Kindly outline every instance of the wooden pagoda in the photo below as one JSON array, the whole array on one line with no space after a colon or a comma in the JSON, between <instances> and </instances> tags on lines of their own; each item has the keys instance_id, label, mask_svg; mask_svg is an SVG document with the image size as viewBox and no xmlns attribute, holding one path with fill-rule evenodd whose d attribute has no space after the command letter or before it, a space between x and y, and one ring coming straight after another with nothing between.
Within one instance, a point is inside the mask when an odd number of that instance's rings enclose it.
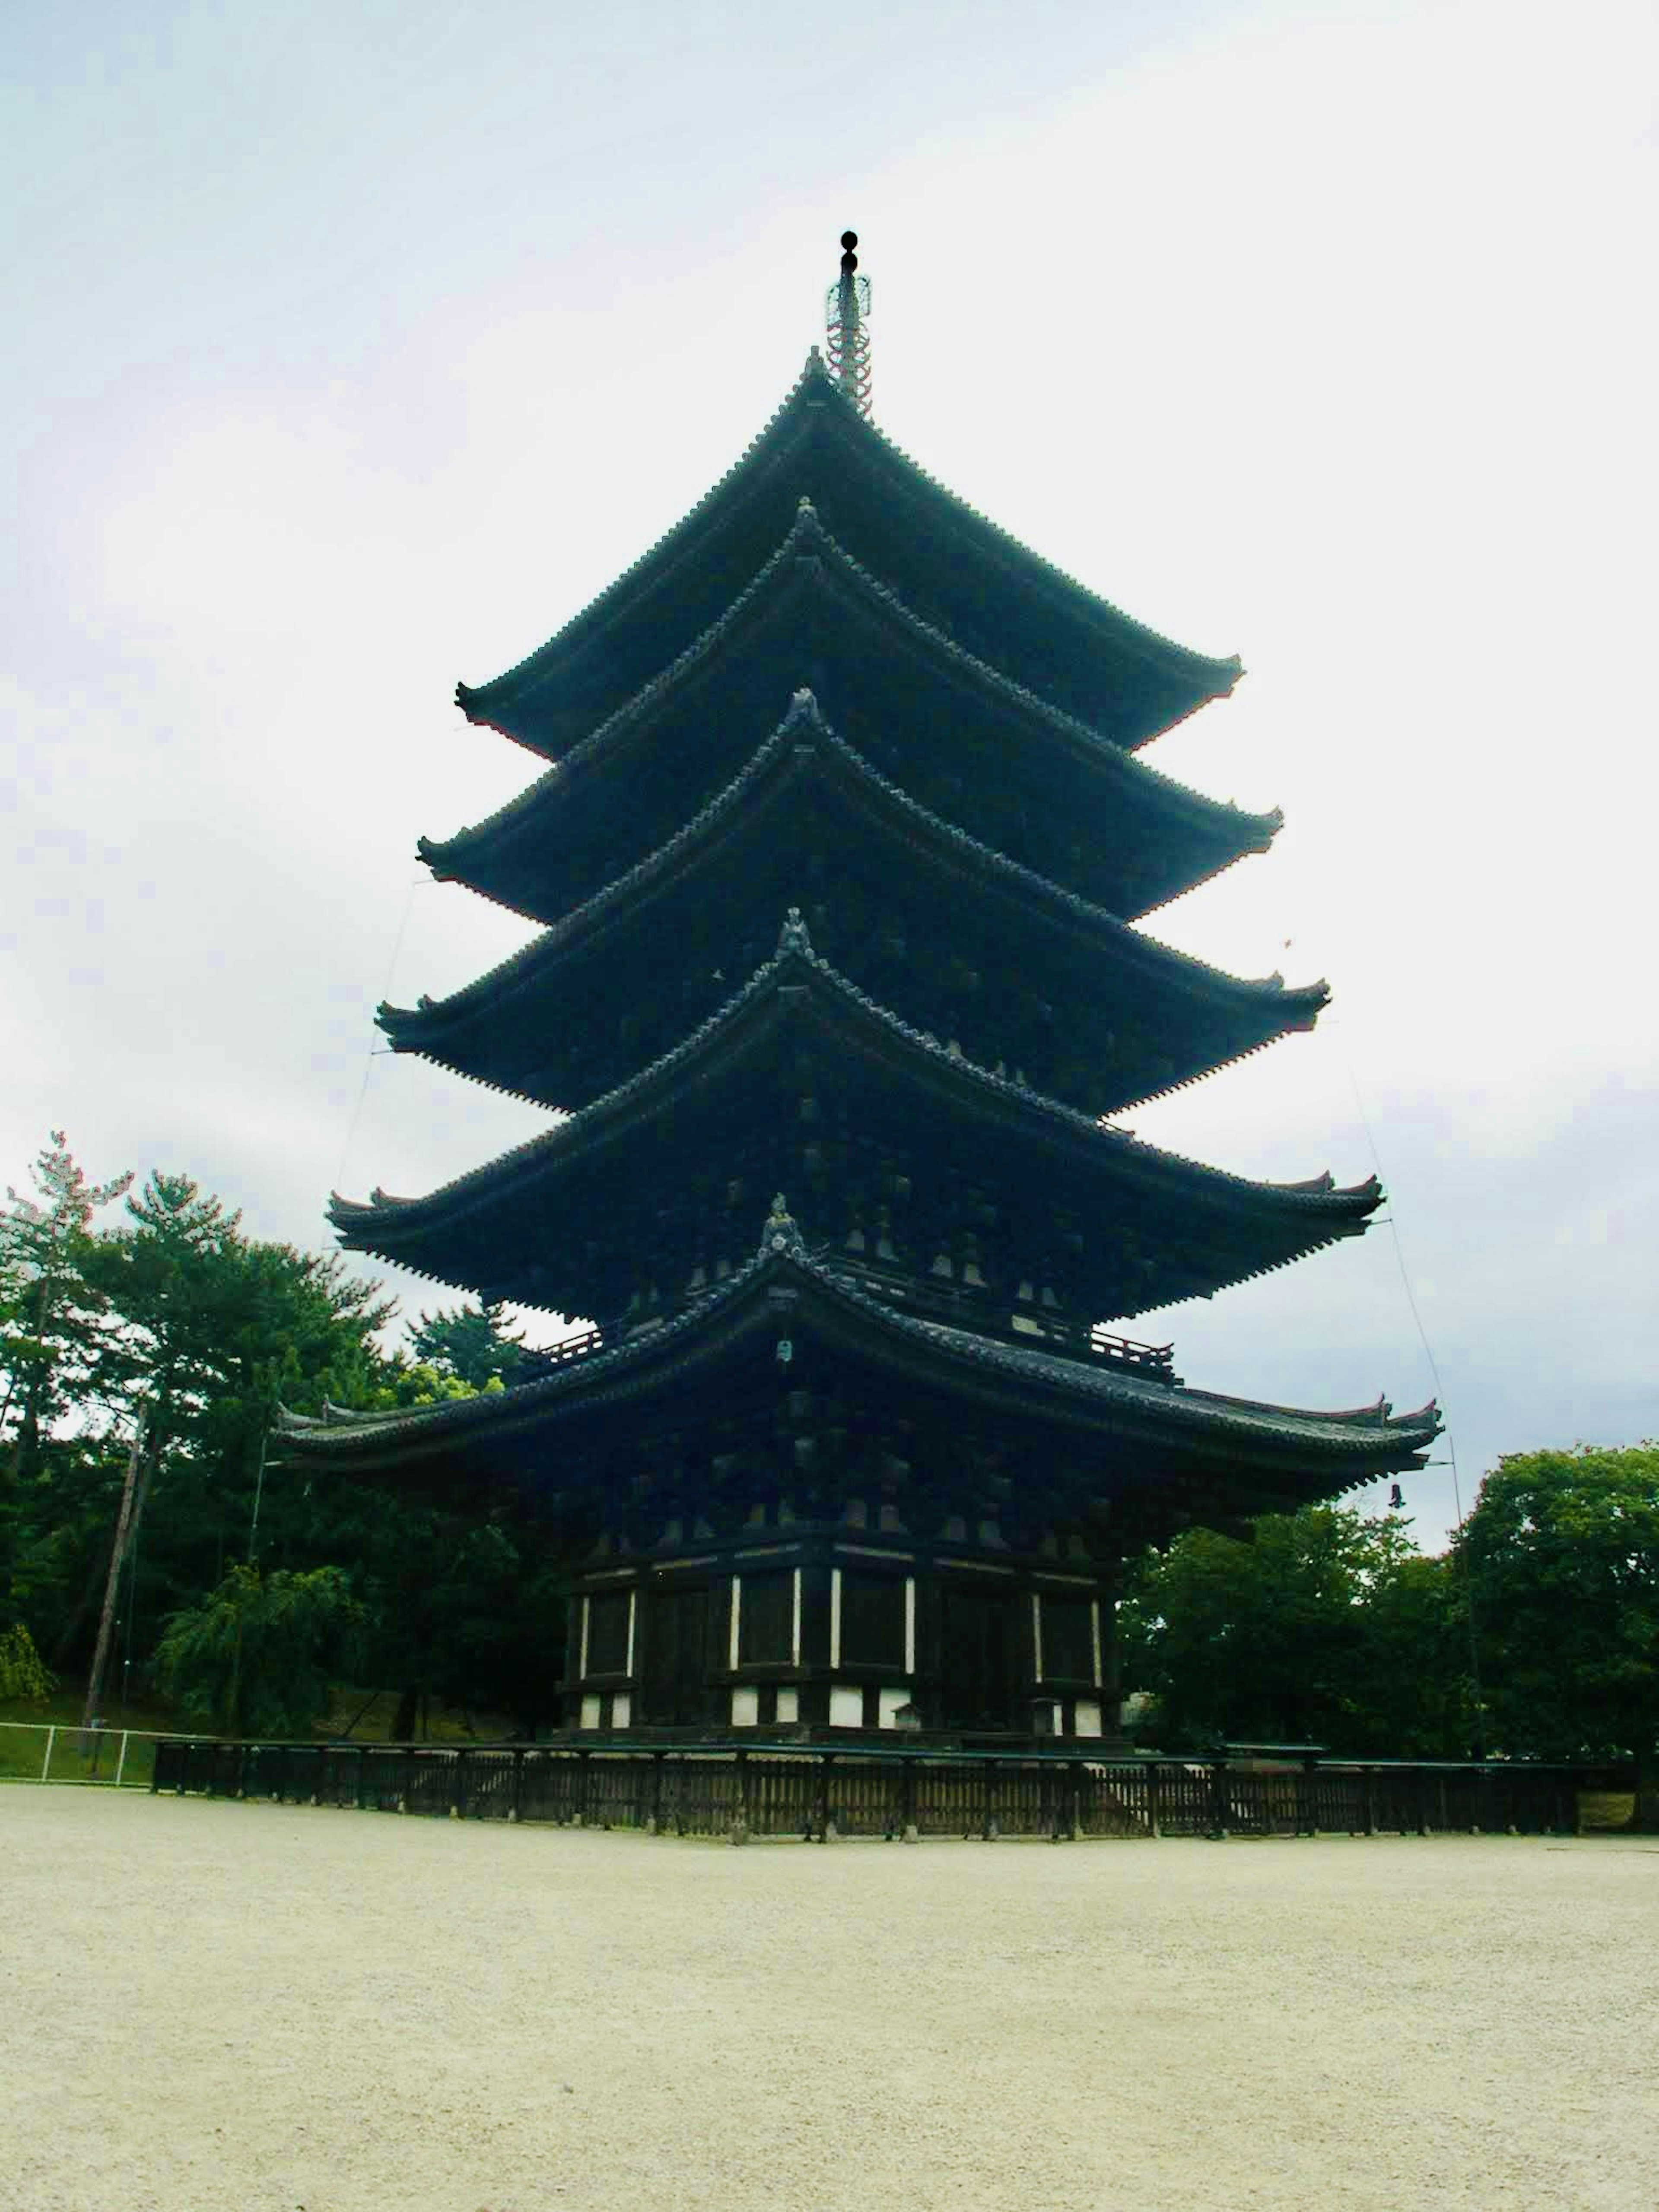
<instances>
[{"instance_id":1,"label":"wooden pagoda","mask_svg":"<svg viewBox=\"0 0 1659 2212\"><path fill-rule=\"evenodd\" d=\"M1236 682L1239 665L1180 649L1082 588L950 495L890 443L815 350L786 402L743 458L682 523L541 649L495 682L458 694L464 711L550 763L521 796L484 823L422 849L428 866L544 926L522 951L453 997L380 1012L392 1045L565 1115L544 1135L424 1197L332 1202L342 1243L480 1296L596 1320L520 1389L407 1414L289 1423L288 1449L320 1468L394 1482L514 1487L558 1530L574 1592L561 1710L574 1731L993 1742L1115 1736L1115 1589L1123 1559L1196 1523L1225 1529L1420 1465L1437 1414L1289 1410L1186 1388L1163 1348L1104 1331L1362 1232L1379 1187L1256 1183L1158 1150L1103 1120L1314 1023L1327 990L1239 980L1168 949L1129 925L1273 838L1279 820L1214 803L1156 772L1139 749Z\"/></svg>"}]
</instances>

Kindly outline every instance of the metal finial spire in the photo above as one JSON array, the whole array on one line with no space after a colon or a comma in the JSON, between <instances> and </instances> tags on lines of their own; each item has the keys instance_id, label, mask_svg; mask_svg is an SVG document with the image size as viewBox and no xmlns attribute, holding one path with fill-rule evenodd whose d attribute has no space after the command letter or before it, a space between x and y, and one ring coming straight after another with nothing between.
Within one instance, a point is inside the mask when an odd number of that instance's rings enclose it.
<instances>
[{"instance_id":1,"label":"metal finial spire","mask_svg":"<svg viewBox=\"0 0 1659 2212\"><path fill-rule=\"evenodd\" d=\"M844 393L867 420L871 414L872 373L867 319L872 307L869 278L858 275L857 234L850 230L842 233L840 280L828 292L825 303L827 348L831 372Z\"/></svg>"}]
</instances>

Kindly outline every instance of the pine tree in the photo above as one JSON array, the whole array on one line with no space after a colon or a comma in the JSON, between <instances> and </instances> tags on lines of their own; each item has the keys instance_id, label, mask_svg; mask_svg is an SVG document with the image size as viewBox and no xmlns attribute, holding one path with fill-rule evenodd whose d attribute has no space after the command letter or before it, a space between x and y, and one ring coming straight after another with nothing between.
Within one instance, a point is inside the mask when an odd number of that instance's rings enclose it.
<instances>
[{"instance_id":1,"label":"pine tree","mask_svg":"<svg viewBox=\"0 0 1659 2212\"><path fill-rule=\"evenodd\" d=\"M25 1486L37 1476L52 1424L87 1386L107 1345L106 1303L86 1275L95 1212L131 1188L131 1171L93 1185L70 1152L63 1130L54 1130L30 1170L33 1197L7 1186L8 1210L0 1216L0 1363L5 1384L0 1401L0 1449L11 1432L14 1439L7 1464L14 1485Z\"/></svg>"}]
</instances>

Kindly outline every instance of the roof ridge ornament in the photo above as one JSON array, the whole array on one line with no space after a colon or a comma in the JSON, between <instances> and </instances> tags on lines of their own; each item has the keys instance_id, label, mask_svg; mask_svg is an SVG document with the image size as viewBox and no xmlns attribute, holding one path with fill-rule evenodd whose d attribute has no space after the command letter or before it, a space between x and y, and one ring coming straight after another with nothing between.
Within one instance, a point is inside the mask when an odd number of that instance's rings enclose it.
<instances>
[{"instance_id":1,"label":"roof ridge ornament","mask_svg":"<svg viewBox=\"0 0 1659 2212\"><path fill-rule=\"evenodd\" d=\"M872 415L872 374L867 320L871 309L871 289L868 277L858 275L857 233L848 230L842 233L840 278L825 296L826 347L830 374L842 392L866 421Z\"/></svg>"},{"instance_id":2,"label":"roof ridge ornament","mask_svg":"<svg viewBox=\"0 0 1659 2212\"><path fill-rule=\"evenodd\" d=\"M781 927L777 947L777 957L781 957L795 951L809 957L813 956L813 949L807 927L799 906L790 906Z\"/></svg>"},{"instance_id":3,"label":"roof ridge ornament","mask_svg":"<svg viewBox=\"0 0 1659 2212\"><path fill-rule=\"evenodd\" d=\"M800 1258L806 1257L805 1243L799 1226L789 1212L785 1194L779 1193L775 1195L763 1231L758 1255L762 1259L784 1254Z\"/></svg>"}]
</instances>

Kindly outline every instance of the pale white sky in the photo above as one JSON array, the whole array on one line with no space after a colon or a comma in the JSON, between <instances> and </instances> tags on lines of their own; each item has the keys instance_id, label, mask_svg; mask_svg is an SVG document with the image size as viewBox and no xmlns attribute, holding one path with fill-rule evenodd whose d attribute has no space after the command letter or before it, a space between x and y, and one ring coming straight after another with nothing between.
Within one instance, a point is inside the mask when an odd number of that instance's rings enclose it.
<instances>
[{"instance_id":1,"label":"pale white sky","mask_svg":"<svg viewBox=\"0 0 1659 2212\"><path fill-rule=\"evenodd\" d=\"M1279 846L1155 921L1165 937L1237 972L1330 976L1337 1003L1321 1028L1131 1121L1141 1134L1252 1175L1382 1174L1452 1421L1466 1497L1500 1451L1659 1431L1652 684L1659 315L1654 303L1659 33L1646 6L1497 4L974 4L575 8L389 0L59 8L17 0L0 56L8 342L0 358L0 446L15 493L0 635L0 1182L20 1179L50 1126L64 1126L90 1171L184 1168L243 1207L251 1230L322 1249L328 1188L423 1189L540 1126L543 1118L416 1063L368 1059L374 1002L452 990L528 933L459 888L412 887L414 841L486 814L526 780L527 757L460 720L449 695L521 658L672 522L735 458L793 380L850 222L875 288L876 415L887 432L951 488L1144 621L1248 666L1239 691L1153 749L1158 765L1223 797L1287 811ZM1143 1323L1194 1383L1311 1405L1420 1401L1432 1389L1388 1228L1269 1280ZM1444 1467L1411 1486L1419 1536L1436 1544L1451 1510Z\"/></svg>"}]
</instances>

